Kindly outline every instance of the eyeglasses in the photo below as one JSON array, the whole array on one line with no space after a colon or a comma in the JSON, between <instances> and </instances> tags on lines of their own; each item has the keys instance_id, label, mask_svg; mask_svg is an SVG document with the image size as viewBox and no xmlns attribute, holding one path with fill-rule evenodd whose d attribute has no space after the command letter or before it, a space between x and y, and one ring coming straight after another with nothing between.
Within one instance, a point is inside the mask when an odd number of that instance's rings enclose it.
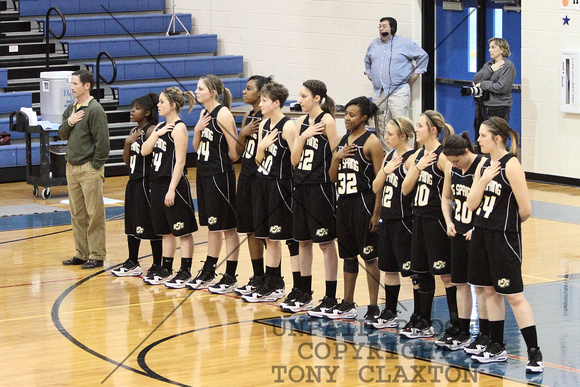
<instances>
[{"instance_id":1,"label":"eyeglasses","mask_svg":"<svg viewBox=\"0 0 580 387\"><path fill-rule=\"evenodd\" d=\"M387 28L391 26L388 24L379 24L378 28L380 29L381 28Z\"/></svg>"}]
</instances>

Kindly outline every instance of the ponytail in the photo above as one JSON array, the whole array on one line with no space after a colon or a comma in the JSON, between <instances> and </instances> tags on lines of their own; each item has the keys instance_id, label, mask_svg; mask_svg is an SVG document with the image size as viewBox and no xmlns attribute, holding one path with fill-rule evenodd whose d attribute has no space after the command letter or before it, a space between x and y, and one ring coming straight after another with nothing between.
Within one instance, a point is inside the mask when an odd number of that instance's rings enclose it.
<instances>
[{"instance_id":1,"label":"ponytail","mask_svg":"<svg viewBox=\"0 0 580 387\"><path fill-rule=\"evenodd\" d=\"M445 142L449 136L454 134L454 129L450 124L446 123L444 118L441 113L434 110L427 110L422 114L427 118L431 125L430 126L436 128L439 135L445 130L444 137L442 143L446 143Z\"/></svg>"},{"instance_id":2,"label":"ponytail","mask_svg":"<svg viewBox=\"0 0 580 387\"><path fill-rule=\"evenodd\" d=\"M519 144L519 135L515 130L511 129L511 144L509 150L509 152L513 154L513 155L517 155L518 148Z\"/></svg>"},{"instance_id":3,"label":"ponytail","mask_svg":"<svg viewBox=\"0 0 580 387\"><path fill-rule=\"evenodd\" d=\"M232 95L229 89L224 87L224 85L220 78L213 74L209 74L201 77L200 79L206 86L210 91L216 91L218 102L220 102L225 106L230 110L231 110L232 99ZM220 95L223 96L221 102L220 99Z\"/></svg>"},{"instance_id":4,"label":"ponytail","mask_svg":"<svg viewBox=\"0 0 580 387\"><path fill-rule=\"evenodd\" d=\"M194 93L191 91L187 91L183 94L185 95L189 98L187 98L188 104L188 109L189 107L188 113L191 113L195 104L196 100Z\"/></svg>"},{"instance_id":5,"label":"ponytail","mask_svg":"<svg viewBox=\"0 0 580 387\"><path fill-rule=\"evenodd\" d=\"M518 133L510 127L508 123L503 118L497 117L491 117L480 125L485 125L489 130L492 135L496 135L501 137L503 144L508 151L514 155L517 155L518 148L520 139ZM508 149L507 143L510 138L512 143Z\"/></svg>"},{"instance_id":6,"label":"ponytail","mask_svg":"<svg viewBox=\"0 0 580 387\"><path fill-rule=\"evenodd\" d=\"M333 99L327 95L327 88L323 81L315 80L311 79L304 82L303 85L305 87L311 92L313 96L320 95L320 106L323 111L330 114L334 118L336 110L336 106Z\"/></svg>"},{"instance_id":7,"label":"ponytail","mask_svg":"<svg viewBox=\"0 0 580 387\"><path fill-rule=\"evenodd\" d=\"M364 96L360 96L351 100L345 105L345 109L352 105L358 106L363 116L366 115L367 117L365 124L366 126L371 118L374 122L378 122L378 112L379 110L376 104L372 102L369 98Z\"/></svg>"},{"instance_id":8,"label":"ponytail","mask_svg":"<svg viewBox=\"0 0 580 387\"><path fill-rule=\"evenodd\" d=\"M162 93L166 96L170 103L175 103L175 108L178 115L180 111L185 104L185 96L189 97L188 98L189 113L192 111L196 101L194 94L190 91L186 91L184 94L178 87L172 86L163 90Z\"/></svg>"},{"instance_id":9,"label":"ponytail","mask_svg":"<svg viewBox=\"0 0 580 387\"><path fill-rule=\"evenodd\" d=\"M229 89L228 88L224 88L223 95L222 104L228 108L228 110L231 110L232 102L232 95Z\"/></svg>"}]
</instances>

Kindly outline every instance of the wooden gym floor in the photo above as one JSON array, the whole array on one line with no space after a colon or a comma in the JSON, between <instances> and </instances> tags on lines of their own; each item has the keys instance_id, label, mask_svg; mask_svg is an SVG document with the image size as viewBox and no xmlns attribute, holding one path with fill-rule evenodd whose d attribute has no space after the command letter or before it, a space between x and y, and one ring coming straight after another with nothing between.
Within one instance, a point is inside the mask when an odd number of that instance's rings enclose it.
<instances>
[{"instance_id":1,"label":"wooden gym floor","mask_svg":"<svg viewBox=\"0 0 580 387\"><path fill-rule=\"evenodd\" d=\"M580 320L580 224L580 189L529 182L533 204L533 217L523 225L524 262L523 269L527 297L534 311L545 364L544 375L526 376L525 371L527 356L524 344L508 305L505 335L509 356L508 363L477 367L461 352L451 353L435 348L432 340L401 340L394 330L366 330L359 321L331 321L312 319L302 314L286 315L274 304L248 304L231 295L212 295L206 291L174 290L144 284L141 278L116 278L109 271L124 262L127 252L122 203L107 206L107 257L104 270L87 270L61 266L61 261L71 257L74 251L69 212L0 217L0 344L0 385L143 385L236 386L293 385L319 382L343 386L373 383L410 383L423 386L452 385L508 386L530 384L580 386L579 332L576 327ZM68 209L61 201L67 198L66 187L52 187L52 197L47 200L32 197L32 187L21 182L0 185L1 206L36 204ZM123 200L127 177L114 177L105 182L105 198ZM195 234L194 272L198 270L206 255L207 231L203 228ZM323 269L320 251L315 246L314 284L316 302L324 293ZM412 310L410 283L403 281L399 316L403 324ZM361 321L368 303L365 274L361 269L356 296ZM245 283L252 274L246 244L241 249L238 280ZM444 323L448 320L444 296L435 298L434 319ZM282 263L288 292L291 286L291 273L288 252L284 249ZM144 242L140 250L141 265L146 270L151 263L149 243ZM342 280L339 272L338 296L342 296ZM193 189L195 176L194 169L189 176Z\"/></svg>"}]
</instances>

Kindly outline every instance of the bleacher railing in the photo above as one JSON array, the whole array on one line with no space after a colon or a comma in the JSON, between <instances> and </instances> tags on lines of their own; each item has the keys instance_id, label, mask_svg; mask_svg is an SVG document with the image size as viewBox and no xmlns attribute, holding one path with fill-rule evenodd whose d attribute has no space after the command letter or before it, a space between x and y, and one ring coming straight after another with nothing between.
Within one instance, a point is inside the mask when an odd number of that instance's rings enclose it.
<instances>
[{"instance_id":1,"label":"bleacher railing","mask_svg":"<svg viewBox=\"0 0 580 387\"><path fill-rule=\"evenodd\" d=\"M110 85L116 80L117 74L117 67L116 62L112 56L108 52L104 51L99 53L97 57L96 66L96 100L100 103L101 92L100 83L101 79L105 84ZM100 61L103 56L105 56L112 62L113 72L112 79L108 80L100 74Z\"/></svg>"},{"instance_id":2,"label":"bleacher railing","mask_svg":"<svg viewBox=\"0 0 580 387\"><path fill-rule=\"evenodd\" d=\"M61 39L66 33L66 21L64 16L57 7L50 7L46 14L45 25L45 31L46 53L46 68L48 71L49 67L50 43L50 35L57 39ZM55 32L50 29L49 22L50 21L49 17L52 11L55 11L60 17L62 21L62 30L61 34L57 36Z\"/></svg>"}]
</instances>

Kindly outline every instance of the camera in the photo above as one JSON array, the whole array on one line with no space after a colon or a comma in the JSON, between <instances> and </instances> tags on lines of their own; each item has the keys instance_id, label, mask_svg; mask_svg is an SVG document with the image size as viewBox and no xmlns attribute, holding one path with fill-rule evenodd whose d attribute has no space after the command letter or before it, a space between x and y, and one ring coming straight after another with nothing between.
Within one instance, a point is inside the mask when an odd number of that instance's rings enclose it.
<instances>
[{"instance_id":1,"label":"camera","mask_svg":"<svg viewBox=\"0 0 580 387\"><path fill-rule=\"evenodd\" d=\"M481 97L483 93L483 91L480 87L474 86L463 86L461 89L461 96L468 96Z\"/></svg>"},{"instance_id":2,"label":"camera","mask_svg":"<svg viewBox=\"0 0 580 387\"><path fill-rule=\"evenodd\" d=\"M489 95L490 96L488 91L484 91L481 87L475 86L463 86L460 91L462 97L463 96L472 96L475 98L480 98L485 101L485 100L489 99Z\"/></svg>"}]
</instances>

